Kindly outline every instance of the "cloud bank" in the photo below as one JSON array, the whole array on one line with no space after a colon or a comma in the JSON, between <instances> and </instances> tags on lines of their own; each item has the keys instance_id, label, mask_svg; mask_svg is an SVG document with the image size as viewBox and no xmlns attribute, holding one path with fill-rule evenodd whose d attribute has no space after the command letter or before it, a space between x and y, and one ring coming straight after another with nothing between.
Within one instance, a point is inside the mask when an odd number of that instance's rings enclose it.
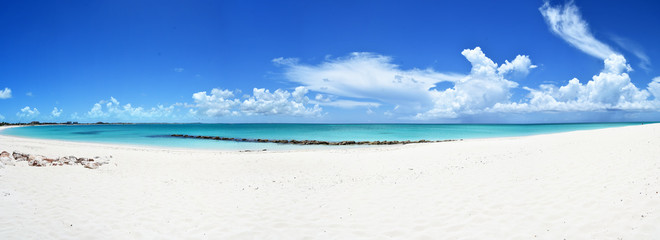
<instances>
[{"instance_id":1,"label":"cloud bank","mask_svg":"<svg viewBox=\"0 0 660 240\"><path fill-rule=\"evenodd\" d=\"M526 102L516 103L498 104L487 111L502 112L527 112L550 111L596 111L619 110L635 111L646 110L656 110L660 108L660 84L657 77L649 84L648 89L640 89L632 83L627 73L631 68L622 55L614 54L604 60L604 69L584 85L576 78L571 79L566 85L558 87L550 84L542 85L537 89L526 88L530 93L527 97ZM650 99L652 95L654 99Z\"/></svg>"},{"instance_id":2,"label":"cloud bank","mask_svg":"<svg viewBox=\"0 0 660 240\"><path fill-rule=\"evenodd\" d=\"M94 120L147 121L170 121L174 119L211 119L259 116L320 117L325 116L322 107L331 107L344 109L363 108L368 115L381 114L386 117L414 120L427 120L450 119L482 114L503 113L643 111L660 111L660 77L656 77L646 86L636 86L631 80L629 73L633 70L625 57L606 44L595 38L573 2L558 6L553 6L546 2L539 9L551 32L582 52L603 60L603 69L585 82L573 77L564 85L544 84L534 87L521 86L519 82L537 67L528 55L518 55L512 60L496 63L477 46L471 49L464 49L461 53L471 65L470 73L443 72L428 68L404 68L396 64L392 57L376 53L354 52L345 57L327 58L316 64L301 63L297 58L276 58L271 61L283 69L283 77L289 82L300 86L290 90L277 89L253 88L250 94L242 95L239 90L234 91L220 88L192 93L192 103L177 103L170 106L158 105L152 108L134 107L130 103L121 105L115 97L95 103L83 117ZM618 45L640 58L642 68L650 67L650 60L641 48L622 38L614 38ZM38 109L27 106L15 114L21 118L36 118L39 114ZM513 90L527 90L527 95L519 100L512 100ZM5 88L0 93L0 99L11 98L11 89ZM58 117L63 113L56 106L51 113L51 117ZM174 72L183 72L184 68L174 68ZM187 110L179 114L182 107Z\"/></svg>"},{"instance_id":3,"label":"cloud bank","mask_svg":"<svg viewBox=\"0 0 660 240\"><path fill-rule=\"evenodd\" d=\"M163 121L170 118L173 114L174 106L165 107L164 105L158 105L152 108L134 107L129 103L127 104L121 105L119 101L113 97L108 100L102 100L94 104L92 108L86 114L87 118L98 120L109 120L138 121L142 120Z\"/></svg>"},{"instance_id":4,"label":"cloud bank","mask_svg":"<svg viewBox=\"0 0 660 240\"><path fill-rule=\"evenodd\" d=\"M322 115L322 108L317 104L310 104L310 99L306 96L309 91L306 87L296 87L292 92L280 89L272 91L262 88L254 88L251 96L244 96L243 99L236 98L233 91L214 88L209 95L206 91L194 93L192 97L195 103L191 107L190 112L199 116L208 117L237 116L270 115L278 115L308 117L313 117Z\"/></svg>"},{"instance_id":5,"label":"cloud bank","mask_svg":"<svg viewBox=\"0 0 660 240\"><path fill-rule=\"evenodd\" d=\"M463 50L462 55L472 64L470 74L443 73L430 69L404 69L393 63L393 58L375 53L353 53L346 57L326 60L316 65L304 64L293 58L277 58L272 61L284 68L284 76L288 81L301 84L317 93L316 101L320 104L339 107L378 107L381 103L395 107L384 113L389 116L407 114L406 118L422 120L456 118L463 116L486 113L572 112L581 111L609 111L613 110L634 111L656 110L660 108L660 81L658 77L645 89L639 88L632 83L628 74L632 69L623 55L616 52L611 47L596 39L589 29L587 22L583 20L577 7L572 2L561 6L552 6L546 2L539 10L553 33L581 51L604 60L604 69L584 84L576 77L563 86L543 84L535 88L522 87L530 93L518 101L511 101L512 90L520 88L519 83L510 80L512 76L524 77L535 68L529 56L519 55L511 61L507 60L501 64L496 63L486 56L480 47ZM448 83L454 86L444 89L439 89L440 83ZM638 50L635 54L641 58L646 57ZM410 110L405 113L402 109Z\"/></svg>"},{"instance_id":6,"label":"cloud bank","mask_svg":"<svg viewBox=\"0 0 660 240\"><path fill-rule=\"evenodd\" d=\"M470 74L443 73L430 69L412 69L406 70L393 63L391 57L370 53L353 53L347 57L327 60L317 65L300 64L296 59L276 58L274 62L284 67L286 77L289 81L302 84L311 90L321 93L317 95L316 100L319 104L347 108L359 106L372 108L377 107L382 103L396 106L387 112L389 116L397 113L408 114L417 119L453 118L466 113L474 113L499 103L505 103L510 97L510 90L519 84L504 78L512 74L524 76L535 67L527 55L519 55L514 59L499 65L495 63L483 53L480 47L472 49L467 49L461 52L472 65ZM438 84L443 82L452 83L453 87L445 89L437 89Z\"/></svg>"}]
</instances>

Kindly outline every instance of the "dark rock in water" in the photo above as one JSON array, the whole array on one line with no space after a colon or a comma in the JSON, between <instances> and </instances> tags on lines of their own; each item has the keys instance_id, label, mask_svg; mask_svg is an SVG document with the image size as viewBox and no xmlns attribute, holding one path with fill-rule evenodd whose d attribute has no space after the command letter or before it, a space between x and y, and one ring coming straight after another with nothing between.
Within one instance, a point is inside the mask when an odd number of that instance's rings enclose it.
<instances>
[{"instance_id":1,"label":"dark rock in water","mask_svg":"<svg viewBox=\"0 0 660 240\"><path fill-rule=\"evenodd\" d=\"M214 136L197 136L177 134L172 134L168 136L174 137L191 138L228 141L247 142L274 143L285 144L312 145L396 145L400 144L423 143L440 142L444 142L457 141L455 140L427 140L423 139L415 141L405 140L407 141L400 141L396 140L390 141L344 141L336 142L313 140L288 140L266 139L259 139L233 138Z\"/></svg>"},{"instance_id":2,"label":"dark rock in water","mask_svg":"<svg viewBox=\"0 0 660 240\"><path fill-rule=\"evenodd\" d=\"M73 134L86 135L94 135L99 134L103 132L106 132L104 131L81 131L79 132L73 132Z\"/></svg>"}]
</instances>

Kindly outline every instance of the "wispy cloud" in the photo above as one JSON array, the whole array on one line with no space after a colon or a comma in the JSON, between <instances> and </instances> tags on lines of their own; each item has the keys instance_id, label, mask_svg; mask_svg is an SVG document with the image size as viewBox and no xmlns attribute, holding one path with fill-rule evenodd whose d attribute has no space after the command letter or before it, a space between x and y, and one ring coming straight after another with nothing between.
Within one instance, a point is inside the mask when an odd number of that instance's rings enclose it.
<instances>
[{"instance_id":1,"label":"wispy cloud","mask_svg":"<svg viewBox=\"0 0 660 240\"><path fill-rule=\"evenodd\" d=\"M613 54L618 54L611 47L596 39L590 31L587 22L583 20L577 6L571 1L562 6L551 6L549 2L545 2L539 9L546 21L551 31L563 39L571 45L588 54L604 60Z\"/></svg>"},{"instance_id":2,"label":"wispy cloud","mask_svg":"<svg viewBox=\"0 0 660 240\"><path fill-rule=\"evenodd\" d=\"M354 108L358 107L375 108L379 107L382 103L363 101L359 101L344 99L339 99L335 96L326 95L322 94L317 94L314 99L309 103L317 104L321 106L328 106L342 108Z\"/></svg>"},{"instance_id":3,"label":"wispy cloud","mask_svg":"<svg viewBox=\"0 0 660 240\"><path fill-rule=\"evenodd\" d=\"M5 86L4 90L0 90L0 99L7 99L12 97L12 96L11 92L12 93L11 89L10 89L6 87Z\"/></svg>"},{"instance_id":4,"label":"wispy cloud","mask_svg":"<svg viewBox=\"0 0 660 240\"><path fill-rule=\"evenodd\" d=\"M180 72L179 73L184 71L184 68L181 68L180 67L172 69L176 72Z\"/></svg>"},{"instance_id":5,"label":"wispy cloud","mask_svg":"<svg viewBox=\"0 0 660 240\"><path fill-rule=\"evenodd\" d=\"M643 50L642 47L630 40L622 37L616 36L612 36L612 40L618 45L627 51L639 58L640 62L638 66L642 69L648 72L651 70L651 63L650 59Z\"/></svg>"},{"instance_id":6,"label":"wispy cloud","mask_svg":"<svg viewBox=\"0 0 660 240\"><path fill-rule=\"evenodd\" d=\"M272 61L284 68L284 76L288 81L301 84L312 91L329 95L334 100L350 98L354 102L364 102L363 106L371 106L375 103L403 104L413 108L418 108L432 104L432 97L428 90L434 88L438 82L454 82L460 80L464 75L449 73L440 73L430 69L404 69L393 63L391 57L373 53L355 52L346 57L334 58L327 58L321 63L317 65L302 64L295 58L277 58ZM334 105L348 106L346 101ZM324 105L334 104L326 101ZM354 103L349 106L358 106Z\"/></svg>"},{"instance_id":7,"label":"wispy cloud","mask_svg":"<svg viewBox=\"0 0 660 240\"><path fill-rule=\"evenodd\" d=\"M27 91L26 96L31 97L33 96L33 93L32 92L28 92Z\"/></svg>"}]
</instances>

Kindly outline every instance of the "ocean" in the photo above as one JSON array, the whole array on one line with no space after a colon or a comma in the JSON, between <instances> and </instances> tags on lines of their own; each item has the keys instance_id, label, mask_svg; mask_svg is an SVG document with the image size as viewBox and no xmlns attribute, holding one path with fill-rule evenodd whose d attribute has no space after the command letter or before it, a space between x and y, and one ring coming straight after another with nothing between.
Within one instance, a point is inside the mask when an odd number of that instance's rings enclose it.
<instances>
[{"instance_id":1,"label":"ocean","mask_svg":"<svg viewBox=\"0 0 660 240\"><path fill-rule=\"evenodd\" d=\"M170 137L171 134L180 134L227 137L232 138L290 140L345 141L373 141L438 140L486 138L521 136L582 130L638 125L643 123L577 123L573 124L137 124L67 125L32 126L4 129L1 134L24 137L88 142L138 145L164 147L233 150L259 150L263 149L278 150L321 148L339 147L341 146L309 146L269 143L221 141L202 139L178 138Z\"/></svg>"}]
</instances>

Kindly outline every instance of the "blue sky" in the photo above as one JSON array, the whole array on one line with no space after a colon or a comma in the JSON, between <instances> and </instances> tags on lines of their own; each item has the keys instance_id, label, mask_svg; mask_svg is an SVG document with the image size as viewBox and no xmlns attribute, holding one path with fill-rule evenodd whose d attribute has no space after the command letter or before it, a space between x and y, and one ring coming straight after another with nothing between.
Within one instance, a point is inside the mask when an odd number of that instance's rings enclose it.
<instances>
[{"instance_id":1,"label":"blue sky","mask_svg":"<svg viewBox=\"0 0 660 240\"><path fill-rule=\"evenodd\" d=\"M0 41L0 121L17 122L42 121L211 122L410 122L417 123L636 121L656 121L660 119L660 73L657 68L660 50L657 46L660 2L632 1L446 1L55 1L17 1L4 3L0 11L2 37Z\"/></svg>"}]
</instances>

